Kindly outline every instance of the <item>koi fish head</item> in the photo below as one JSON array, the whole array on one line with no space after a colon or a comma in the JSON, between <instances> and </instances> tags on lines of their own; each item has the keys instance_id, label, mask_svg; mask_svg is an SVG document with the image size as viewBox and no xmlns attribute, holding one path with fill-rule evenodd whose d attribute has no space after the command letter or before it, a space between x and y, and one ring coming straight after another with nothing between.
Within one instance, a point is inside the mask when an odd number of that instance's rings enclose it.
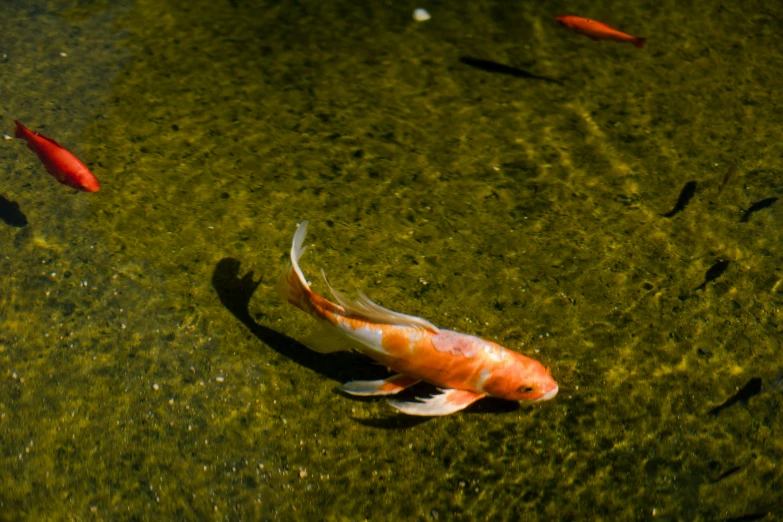
<instances>
[{"instance_id":1,"label":"koi fish head","mask_svg":"<svg viewBox=\"0 0 783 522\"><path fill-rule=\"evenodd\" d=\"M80 186L74 187L80 190L90 192L97 192L100 188L99 182L90 172L88 176L83 176L80 180Z\"/></svg>"},{"instance_id":2,"label":"koi fish head","mask_svg":"<svg viewBox=\"0 0 783 522\"><path fill-rule=\"evenodd\" d=\"M555 397L559 389L557 384L550 374L549 369L545 367L539 362L515 352L510 352L511 357L505 367L494 371L484 383L484 387L490 395L509 400L528 402L545 401Z\"/></svg>"}]
</instances>

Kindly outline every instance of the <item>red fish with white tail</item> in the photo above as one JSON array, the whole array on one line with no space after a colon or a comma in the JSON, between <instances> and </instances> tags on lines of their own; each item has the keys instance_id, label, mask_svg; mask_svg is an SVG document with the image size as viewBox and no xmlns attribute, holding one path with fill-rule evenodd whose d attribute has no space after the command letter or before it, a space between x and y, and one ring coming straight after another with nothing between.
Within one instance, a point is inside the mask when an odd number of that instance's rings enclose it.
<instances>
[{"instance_id":1,"label":"red fish with white tail","mask_svg":"<svg viewBox=\"0 0 783 522\"><path fill-rule=\"evenodd\" d=\"M289 264L280 281L279 290L285 300L317 319L322 328L302 341L305 345L321 354L351 349L363 353L397 373L385 380L348 382L341 387L344 392L360 396L393 395L423 380L439 387L441 393L424 400L413 402L390 401L391 405L406 414L426 416L447 415L463 409L479 399L490 396L503 399L526 402L550 400L558 393L558 386L546 368L538 362L494 343L474 336L438 328L424 319L388 310L373 302L361 292L356 300L348 300L326 283L337 303L332 302L312 291L299 266L299 260L306 250L304 244L308 221L303 221L293 237Z\"/></svg>"}]
</instances>

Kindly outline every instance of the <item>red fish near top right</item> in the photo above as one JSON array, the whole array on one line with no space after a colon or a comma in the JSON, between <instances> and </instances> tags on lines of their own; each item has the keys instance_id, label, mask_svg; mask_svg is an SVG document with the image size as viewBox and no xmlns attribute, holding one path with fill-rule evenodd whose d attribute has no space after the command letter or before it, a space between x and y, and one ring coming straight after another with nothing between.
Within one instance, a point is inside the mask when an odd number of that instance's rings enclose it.
<instances>
[{"instance_id":1,"label":"red fish near top right","mask_svg":"<svg viewBox=\"0 0 783 522\"><path fill-rule=\"evenodd\" d=\"M568 15L562 15L556 17L557 22L577 33L585 35L595 41L604 40L608 40L632 44L638 48L642 48L645 45L647 38L633 36L615 29L607 24L594 20L576 16Z\"/></svg>"}]
</instances>

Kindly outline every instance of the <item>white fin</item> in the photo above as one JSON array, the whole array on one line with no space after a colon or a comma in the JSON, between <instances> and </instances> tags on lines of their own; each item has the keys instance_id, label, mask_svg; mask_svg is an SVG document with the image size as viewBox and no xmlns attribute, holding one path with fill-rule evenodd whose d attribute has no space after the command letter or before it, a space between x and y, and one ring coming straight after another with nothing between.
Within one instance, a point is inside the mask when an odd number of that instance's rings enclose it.
<instances>
[{"instance_id":1,"label":"white fin","mask_svg":"<svg viewBox=\"0 0 783 522\"><path fill-rule=\"evenodd\" d=\"M479 393L466 390L452 389L446 389L441 393L432 397L415 402L389 401L390 405L404 413L417 416L440 416L447 415L462 410L474 402L484 397L484 394Z\"/></svg>"},{"instance_id":2,"label":"white fin","mask_svg":"<svg viewBox=\"0 0 783 522\"><path fill-rule=\"evenodd\" d=\"M301 343L313 351L324 354L333 352L354 350L358 352L363 345L344 334L339 328L326 324L321 324L319 328L314 331L301 340Z\"/></svg>"},{"instance_id":3,"label":"white fin","mask_svg":"<svg viewBox=\"0 0 783 522\"><path fill-rule=\"evenodd\" d=\"M400 374L398 374L383 380L367 381L351 381L346 383L340 387L341 390L352 395L363 396L392 395L397 393L419 382L416 378Z\"/></svg>"},{"instance_id":4,"label":"white fin","mask_svg":"<svg viewBox=\"0 0 783 522\"><path fill-rule=\"evenodd\" d=\"M286 266L278 281L277 287L278 293L283 299L291 304L300 308L306 310L307 295L311 293L309 286L301 271L298 261L306 251L304 242L307 231L307 220L301 222L293 238L289 261Z\"/></svg>"},{"instance_id":5,"label":"white fin","mask_svg":"<svg viewBox=\"0 0 783 522\"><path fill-rule=\"evenodd\" d=\"M349 300L342 294L334 289L329 283L322 268L321 272L325 282L335 300L343 307L348 314L376 323L415 327L424 329L438 334L439 329L434 325L428 321L419 317L396 312L383 307L374 302L359 290L357 300Z\"/></svg>"},{"instance_id":6,"label":"white fin","mask_svg":"<svg viewBox=\"0 0 783 522\"><path fill-rule=\"evenodd\" d=\"M307 234L307 227L309 222L307 220L303 220L300 224L293 238L290 256L290 261L300 280L300 281L305 288L309 289L309 286L299 266L299 259L303 256L308 247L303 244Z\"/></svg>"}]
</instances>

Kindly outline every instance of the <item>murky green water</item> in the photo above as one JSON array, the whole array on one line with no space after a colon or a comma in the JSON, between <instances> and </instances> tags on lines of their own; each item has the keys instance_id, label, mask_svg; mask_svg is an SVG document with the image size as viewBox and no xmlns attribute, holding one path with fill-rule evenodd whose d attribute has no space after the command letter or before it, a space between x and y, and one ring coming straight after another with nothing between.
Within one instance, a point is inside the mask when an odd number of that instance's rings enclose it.
<instances>
[{"instance_id":1,"label":"murky green water","mask_svg":"<svg viewBox=\"0 0 783 522\"><path fill-rule=\"evenodd\" d=\"M719 520L771 512L767 519L781 519L783 390L772 386L782 374L783 235L780 201L741 220L752 203L783 195L783 7L769 2L684 4L680 2L434 2L110 0L5 0L0 8L0 107L3 132L12 134L14 118L58 140L90 165L103 186L97 194L76 193L54 181L19 140L0 141L0 520ZM357 355L316 355L298 343L313 323L277 298L274 288L298 220L311 220L310 250L301 266L321 293L320 266L338 289L360 288L385 306L496 341L548 364L562 391L553 401L522 409L489 400L447 418L422 419L400 416L382 400L356 400L335 392L342 381L377 377L383 370ZM646 48L589 40L556 25L553 16L571 11L650 38ZM762 380L762 393L712 415L708 414L755 377ZM696 193L682 211L666 219L688 181L696 181ZM481 70L478 59L515 68L516 76ZM730 260L726 270L698 290L710 268ZM433 20L417 24L410 15L415 7L427 7ZM733 162L739 169L718 196L721 181Z\"/></svg>"}]
</instances>

